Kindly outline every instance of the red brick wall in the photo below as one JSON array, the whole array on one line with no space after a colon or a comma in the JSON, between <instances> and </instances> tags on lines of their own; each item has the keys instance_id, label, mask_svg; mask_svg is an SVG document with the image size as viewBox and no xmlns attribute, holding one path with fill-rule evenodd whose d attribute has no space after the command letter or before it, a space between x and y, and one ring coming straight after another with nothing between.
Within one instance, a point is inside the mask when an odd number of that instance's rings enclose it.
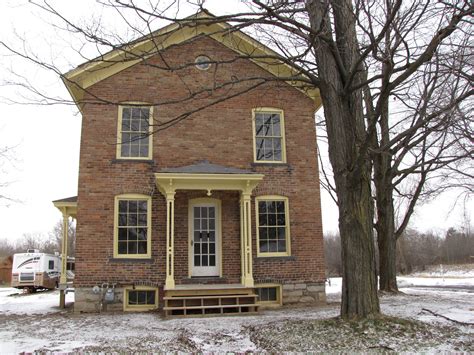
<instances>
[{"instance_id":1,"label":"red brick wall","mask_svg":"<svg viewBox=\"0 0 474 355\"><path fill-rule=\"evenodd\" d=\"M153 136L153 162L116 161L117 105L97 104L85 104L83 115L79 180L75 286L84 287L106 282L117 282L123 284L146 282L163 285L165 275L165 200L156 189L153 173L164 167L178 167L206 159L212 163L246 169L266 175L253 195L278 194L289 197L291 232L291 258L254 258L254 276L257 281L319 281L325 278L315 129L313 116L314 106L311 100L289 85L270 80L259 87L195 113L169 128L156 132ZM138 64L96 84L89 89L91 93L86 100L96 95L109 102L140 101L156 104L154 111L155 124L160 124L220 97L248 89L249 84L237 83L226 91L216 89L195 99L171 105L162 105L168 100L185 98L188 88L195 90L205 86L217 85L235 78L265 77L271 79L271 75L249 61L240 59L202 72L192 66L174 73ZM137 193L152 194L152 260L119 261L113 259L113 230L114 196L122 193ZM284 110L286 137L287 164L271 166L253 163L252 109L256 107L276 107ZM222 199L223 216L224 276L228 282L240 282L240 245L239 198L237 192L214 192L213 197ZM188 198L205 197L202 191L184 192L179 190L176 195L175 270L177 284L187 277ZM216 60L230 60L236 57L234 52L209 38L200 38L169 49L163 54L169 64L192 63L197 55L205 54ZM255 209L252 205L253 249L255 257ZM164 65L158 58L151 58L150 63Z\"/></svg>"}]
</instances>

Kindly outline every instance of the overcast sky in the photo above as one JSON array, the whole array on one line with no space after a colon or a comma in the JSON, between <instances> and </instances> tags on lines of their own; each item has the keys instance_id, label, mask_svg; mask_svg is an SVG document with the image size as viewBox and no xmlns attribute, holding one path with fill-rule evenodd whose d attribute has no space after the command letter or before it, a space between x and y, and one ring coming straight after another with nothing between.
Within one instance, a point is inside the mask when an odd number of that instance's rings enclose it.
<instances>
[{"instance_id":1,"label":"overcast sky","mask_svg":"<svg viewBox=\"0 0 474 355\"><path fill-rule=\"evenodd\" d=\"M61 217L52 204L52 200L77 195L79 151L81 118L75 107L66 105L24 105L8 103L8 99L21 102L32 102L24 90L5 84L13 80L20 80L11 73L20 74L35 86L54 96L69 97L57 74L47 73L34 66L7 54L4 49L0 49L0 147L13 146L13 161L0 161L0 183L11 181L8 187L0 192L15 198L18 202L0 201L0 239L16 240L26 233L38 233L46 235ZM22 0L0 1L0 39L20 49L25 45L39 56L56 62L65 72L82 62L77 53L72 52L69 43L75 44L73 37L51 26L49 18L40 10ZM451 226L461 226L467 218L474 218L473 203L464 208L462 203L455 205L457 193L452 192L419 207L410 225L420 230L445 230ZM123 29L120 18L109 11L104 11L93 1L64 1L49 1L74 19L89 20L92 16L99 17L112 28ZM328 195L323 192L322 201L324 231L337 231L337 209ZM207 7L216 14L229 13L235 10L235 2L214 0L208 3ZM18 37L27 39L26 45Z\"/></svg>"}]
</instances>

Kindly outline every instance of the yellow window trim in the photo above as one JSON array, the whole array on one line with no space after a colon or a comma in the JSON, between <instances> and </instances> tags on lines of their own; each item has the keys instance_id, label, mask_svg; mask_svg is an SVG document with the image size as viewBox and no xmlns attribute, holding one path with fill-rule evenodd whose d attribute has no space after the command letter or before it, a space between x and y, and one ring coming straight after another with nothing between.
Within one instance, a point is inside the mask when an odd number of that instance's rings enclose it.
<instances>
[{"instance_id":1,"label":"yellow window trim","mask_svg":"<svg viewBox=\"0 0 474 355\"><path fill-rule=\"evenodd\" d=\"M114 209L114 233L113 254L114 258L135 259L146 259L151 257L151 242L152 226L151 222L152 210L152 200L151 196L147 195L137 194L123 194L115 196ZM147 254L118 254L118 219L119 201L122 200L147 200Z\"/></svg>"},{"instance_id":2,"label":"yellow window trim","mask_svg":"<svg viewBox=\"0 0 474 355\"><path fill-rule=\"evenodd\" d=\"M153 106L148 103L142 102L122 102L118 107L118 116L117 133L116 156L117 159L136 160L151 160L153 156L153 141L152 137L153 127L152 123L153 121ZM147 107L150 109L149 116L149 127L148 146L148 157L121 157L122 133L122 129L121 131L122 123L123 109L128 107Z\"/></svg>"},{"instance_id":3,"label":"yellow window trim","mask_svg":"<svg viewBox=\"0 0 474 355\"><path fill-rule=\"evenodd\" d=\"M282 109L269 107L258 107L253 109L252 110L252 121L253 143L253 155L254 163L265 163L272 164L279 163L287 163L286 154L286 148L285 127L284 112ZM282 160L277 161L275 160L257 160L256 139L256 113L278 113L280 116L280 128L282 140L281 143L281 148Z\"/></svg>"},{"instance_id":4,"label":"yellow window trim","mask_svg":"<svg viewBox=\"0 0 474 355\"><path fill-rule=\"evenodd\" d=\"M257 284L256 283L255 288L273 288L273 287L277 288L277 300L275 301L257 301L258 304L264 307L278 307L282 306L282 286L281 284L271 283L263 283L261 284Z\"/></svg>"},{"instance_id":5,"label":"yellow window trim","mask_svg":"<svg viewBox=\"0 0 474 355\"><path fill-rule=\"evenodd\" d=\"M222 205L220 199L212 198L194 198L189 200L188 207L188 277L192 278L193 250L191 246L191 242L193 239L193 233L192 235L193 227L193 207L197 205L206 204L211 204L215 205L217 210L215 218L216 228L217 236L216 234L216 239L218 242L217 249L219 252L219 256L217 259L219 270L219 277L223 277L222 256L222 232L221 213Z\"/></svg>"},{"instance_id":6,"label":"yellow window trim","mask_svg":"<svg viewBox=\"0 0 474 355\"><path fill-rule=\"evenodd\" d=\"M268 257L291 256L291 242L289 210L289 200L287 197L278 195L264 195L255 197L256 229L256 241L257 257ZM286 243L286 252L260 252L259 241L259 217L258 202L260 201L284 201L285 207L285 215L286 227L285 231Z\"/></svg>"},{"instance_id":7,"label":"yellow window trim","mask_svg":"<svg viewBox=\"0 0 474 355\"><path fill-rule=\"evenodd\" d=\"M126 311L146 311L153 310L158 308L158 299L159 293L158 288L154 287L144 286L127 286L124 288L123 301L123 310ZM136 290L155 291L155 303L152 305L129 305L129 294L128 292L132 290Z\"/></svg>"}]
</instances>

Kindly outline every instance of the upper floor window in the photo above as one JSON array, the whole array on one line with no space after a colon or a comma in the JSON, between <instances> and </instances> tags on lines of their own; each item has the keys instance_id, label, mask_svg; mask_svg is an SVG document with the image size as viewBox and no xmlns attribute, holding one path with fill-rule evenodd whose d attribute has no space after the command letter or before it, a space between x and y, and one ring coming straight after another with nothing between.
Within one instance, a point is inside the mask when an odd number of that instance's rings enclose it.
<instances>
[{"instance_id":1,"label":"upper floor window","mask_svg":"<svg viewBox=\"0 0 474 355\"><path fill-rule=\"evenodd\" d=\"M151 106L119 106L119 114L117 154L117 158L138 159L152 159L152 146L151 133L152 125L149 123L153 116L153 111Z\"/></svg>"},{"instance_id":2,"label":"upper floor window","mask_svg":"<svg viewBox=\"0 0 474 355\"><path fill-rule=\"evenodd\" d=\"M281 196L257 196L255 201L257 216L256 220L257 242L257 255L261 257L264 256L285 256L290 255L290 240L289 219L288 198Z\"/></svg>"},{"instance_id":3,"label":"upper floor window","mask_svg":"<svg viewBox=\"0 0 474 355\"><path fill-rule=\"evenodd\" d=\"M130 194L116 196L115 201L114 257L119 258L147 258L151 256L151 197L144 195L134 195Z\"/></svg>"},{"instance_id":4,"label":"upper floor window","mask_svg":"<svg viewBox=\"0 0 474 355\"><path fill-rule=\"evenodd\" d=\"M258 108L253 110L254 140L254 162L273 163L282 163L286 162L284 123L283 110L268 108Z\"/></svg>"}]
</instances>

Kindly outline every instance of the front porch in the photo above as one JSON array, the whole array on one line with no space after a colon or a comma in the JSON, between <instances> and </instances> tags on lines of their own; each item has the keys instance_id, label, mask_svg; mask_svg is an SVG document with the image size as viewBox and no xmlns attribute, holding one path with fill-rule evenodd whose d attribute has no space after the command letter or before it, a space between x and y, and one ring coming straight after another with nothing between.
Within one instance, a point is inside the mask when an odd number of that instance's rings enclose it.
<instances>
[{"instance_id":1,"label":"front porch","mask_svg":"<svg viewBox=\"0 0 474 355\"><path fill-rule=\"evenodd\" d=\"M258 309L254 285L252 258L252 226L251 195L253 190L263 178L262 174L202 162L197 164L179 168L165 169L155 174L156 183L160 192L166 199L166 275L164 289L164 310L167 315L212 314L254 312ZM207 197L201 197L204 190ZM176 228L176 220L180 221ZM240 271L240 276L235 275Z\"/></svg>"},{"instance_id":2,"label":"front porch","mask_svg":"<svg viewBox=\"0 0 474 355\"><path fill-rule=\"evenodd\" d=\"M165 297L168 291L176 290L179 285L185 283L201 284L202 278L206 278L208 283L214 278L218 284L227 283L223 271L223 245L225 240L229 247L240 251L240 285L251 289L254 285L252 270L252 228L251 195L253 190L262 179L264 175L245 170L225 167L205 162L196 164L179 168L163 169L155 174L156 184L159 190L166 200L166 264ZM179 265L182 269L182 260L187 258L188 268L187 277L176 280L175 267L176 246L175 233L175 207L177 191L188 192L207 191L207 197L197 197L193 198L182 196L180 200L181 215L177 218L183 218L183 204L187 210L187 234L181 229L179 237L179 248L188 250L187 257L181 258ZM231 234L227 224L230 219L235 220L234 212L240 223L240 240L233 240L230 245L226 239ZM224 193L238 193L238 198L235 202L236 212L228 211L232 203L232 198ZM222 217L223 209L223 196L228 196L224 201L226 210L225 218ZM183 233L188 236L185 245L183 241ZM217 198L212 194L217 191ZM234 260L226 260L226 262L234 262Z\"/></svg>"}]
</instances>

